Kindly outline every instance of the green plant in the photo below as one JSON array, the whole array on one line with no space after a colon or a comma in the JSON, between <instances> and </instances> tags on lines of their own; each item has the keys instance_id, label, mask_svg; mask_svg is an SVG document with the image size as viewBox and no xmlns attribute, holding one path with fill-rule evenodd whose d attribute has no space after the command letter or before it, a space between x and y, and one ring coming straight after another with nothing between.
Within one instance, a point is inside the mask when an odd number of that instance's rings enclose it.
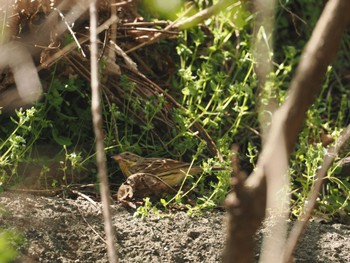
<instances>
[{"instance_id":1,"label":"green plant","mask_svg":"<svg viewBox=\"0 0 350 263\"><path fill-rule=\"evenodd\" d=\"M208 167L214 164L229 165L230 148L232 143L239 143L241 150L240 159L244 170L250 171L254 169L261 146L256 106L257 94L257 82L254 68L255 62L251 52L252 41L250 23L251 15L241 8L224 10L219 14L206 20L202 24L180 32L177 41L178 70L172 79L173 94L186 110L173 109L173 117L177 125L170 140L164 142L167 148L167 154L174 156L187 156L191 153L189 160L202 159L202 167ZM323 91L318 100L308 112L307 119L290 162L291 183L293 196L292 205L292 215L299 216L318 169L322 162L325 149L320 142L321 130L330 131L336 140L338 133L349 119L343 114L349 112L349 92L344 89L344 85L339 77L335 67L329 67ZM276 26L274 32L275 44L273 58L273 70L270 75L266 98L273 96L280 105L284 99L302 50L320 14L323 4L318 2L303 8L305 1L282 1L276 10ZM220 172L208 177L202 176L194 180L190 178L185 182L190 185L190 192L181 188L175 197L161 200L162 205L166 207L172 204L186 205L186 197L195 188L200 191L200 196L196 197L197 203L194 208L189 207L189 213L196 213L197 209L213 207L223 200L229 188L229 172ZM346 180L336 179L331 171L327 194L323 195L320 202L330 204L334 210L345 206L348 200ZM224 163L210 157L205 148L201 148L203 142L189 131L195 122L200 123L213 139L224 157ZM150 152L155 155L164 153L156 142L151 145L141 138L139 143L127 146L141 153ZM341 202L330 202L330 192L343 197ZM199 9L205 8L208 3L204 1L195 1ZM322 211L333 210L323 204ZM329 94L330 87L335 96ZM119 142L126 139L121 135ZM142 127L142 131L147 131L147 127ZM232 17L240 18L232 21Z\"/></svg>"},{"instance_id":2,"label":"green plant","mask_svg":"<svg viewBox=\"0 0 350 263\"><path fill-rule=\"evenodd\" d=\"M1 135L0 146L1 157L0 160L0 185L15 183L22 180L21 175L31 173L34 167L41 165L40 178L44 180L45 187L49 187L57 184L56 182L63 182L67 185L67 172L71 175L70 181L74 180L73 175L88 165L89 153L93 148L93 144L92 133L90 128L91 122L88 94L84 92L83 82L76 78L60 81L53 72L47 92L44 94L43 99L30 108L25 110L21 109L16 110L16 117L4 116L3 123L0 131ZM62 178L50 178L51 182L47 182L49 173L56 174L56 171L51 171L49 166L54 166L54 162L61 163ZM80 147L81 144L90 145L90 147ZM45 158L45 156L52 156L52 158Z\"/></svg>"},{"instance_id":3,"label":"green plant","mask_svg":"<svg viewBox=\"0 0 350 263\"><path fill-rule=\"evenodd\" d=\"M38 110L33 107L24 111L23 109L16 110L17 119L10 117L11 122L5 127L2 127L2 133L10 133L5 139L0 141L0 150L1 154L0 161L0 185L1 185L8 181L12 176L17 174L17 169L19 164L24 158L29 149L31 148L37 139L40 134L42 128L48 124L40 118ZM40 127L37 126L38 123L42 123Z\"/></svg>"},{"instance_id":4,"label":"green plant","mask_svg":"<svg viewBox=\"0 0 350 263\"><path fill-rule=\"evenodd\" d=\"M176 107L170 103L165 95L143 93L142 81L132 74L123 73L117 81L118 103L111 101L110 94L105 92L103 110L106 150L108 155L118 152L129 151L147 157L168 157L194 163L205 168L205 174L195 178L189 177L176 195L161 200L161 205L166 209L173 205L187 206L189 213L196 213L201 209L214 207L222 202L228 192L230 175L229 171L214 172L209 168L216 165L230 166L230 149L233 142L240 146L240 158L242 169L249 173L254 170L261 146L258 118L257 100L259 94L252 48L253 15L239 5L227 9L186 30L180 31L176 40L160 40L154 53L154 46L134 54L147 61L149 53L155 54L155 60L162 60L160 51L168 54L175 65L173 73L160 81L166 90L183 108ZM0 184L4 184L20 172L19 167L24 164L30 168L33 163L40 163L40 175L46 187L68 186L70 182L79 179L77 174L81 171L91 171L86 181L95 181L94 172L89 166L94 156L94 144L91 126L89 85L74 74L61 74L71 66L61 62L54 67L49 79L45 80L48 86L42 100L30 109L17 111L16 116L4 122L0 130ZM327 132L336 139L344 126L350 121L349 84L347 80L349 64L349 48L350 38L347 33L341 46L338 59L328 70L322 93L308 112L306 121L290 161L290 168L292 196L292 215L298 217L326 150L321 141L321 130ZM277 104L282 104L303 48L310 35L324 4L322 1L284 0L277 6L274 33L274 46L270 47L273 63L272 71L269 76L268 89L261 103L266 103L268 98L275 97ZM319 210L332 216L340 209L344 209L348 214L349 178L337 178L337 169L335 165L329 172L325 190L320 196ZM51 165L44 159L34 158L39 144L56 145L57 151L52 159L60 165L54 168L61 173L50 179ZM194 128L197 122L212 138L223 158L213 157L207 148L206 142ZM154 208L155 203L145 198L145 206L138 208L137 213L142 216L160 212ZM165 113L171 122L170 128L164 132L160 116L165 114L164 108L172 108ZM213 1L197 0L193 2L197 12L209 6ZM141 13L149 20L156 18L153 12L141 7ZM106 62L102 60L100 71L102 78L106 67ZM187 201L195 196L196 203L193 208ZM110 166L118 173L116 164L110 162ZM338 158L346 156L348 152L342 152ZM111 176L111 182L120 181ZM157 83L157 73L152 80Z\"/></svg>"},{"instance_id":5,"label":"green plant","mask_svg":"<svg viewBox=\"0 0 350 263\"><path fill-rule=\"evenodd\" d=\"M17 231L14 230L0 229L0 262L6 263L9 262L13 262L16 258L18 255L18 253L16 249L24 244L24 239L22 235Z\"/></svg>"},{"instance_id":6,"label":"green plant","mask_svg":"<svg viewBox=\"0 0 350 263\"><path fill-rule=\"evenodd\" d=\"M159 215L159 211L158 210L153 204L150 199L150 198L147 197L143 199L144 203L144 205L137 208L136 212L134 213L134 217L139 217L143 218L147 217L151 215Z\"/></svg>"}]
</instances>

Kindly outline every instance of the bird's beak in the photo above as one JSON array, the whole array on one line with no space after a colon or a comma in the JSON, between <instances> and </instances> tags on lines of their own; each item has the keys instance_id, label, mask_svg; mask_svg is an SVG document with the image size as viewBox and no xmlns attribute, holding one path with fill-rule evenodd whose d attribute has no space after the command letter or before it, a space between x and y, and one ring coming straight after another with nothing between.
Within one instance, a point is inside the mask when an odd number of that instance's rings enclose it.
<instances>
[{"instance_id":1,"label":"bird's beak","mask_svg":"<svg viewBox=\"0 0 350 263\"><path fill-rule=\"evenodd\" d=\"M111 158L118 162L122 160L121 156L119 155L114 155L116 156L112 156Z\"/></svg>"}]
</instances>

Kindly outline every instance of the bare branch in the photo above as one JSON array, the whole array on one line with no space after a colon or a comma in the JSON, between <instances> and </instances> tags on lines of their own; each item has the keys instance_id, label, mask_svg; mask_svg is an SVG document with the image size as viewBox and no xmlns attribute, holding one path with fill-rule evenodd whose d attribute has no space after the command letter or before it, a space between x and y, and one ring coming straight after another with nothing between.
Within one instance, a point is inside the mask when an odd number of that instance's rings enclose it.
<instances>
[{"instance_id":1,"label":"bare branch","mask_svg":"<svg viewBox=\"0 0 350 263\"><path fill-rule=\"evenodd\" d=\"M101 199L103 208L104 224L106 236L108 256L109 262L114 263L118 262L115 246L115 237L113 225L111 217L110 202L110 194L107 173L106 158L104 150L104 137L102 129L102 114L100 102L98 74L98 59L97 36L97 17L96 2L93 0L90 3L90 31L91 53L91 77L92 99L92 110L94 131L96 139L96 156L98 168L98 172L100 183Z\"/></svg>"},{"instance_id":2,"label":"bare branch","mask_svg":"<svg viewBox=\"0 0 350 263\"><path fill-rule=\"evenodd\" d=\"M265 213L266 201L266 186L273 187L274 174L276 169L280 172L284 171L285 163L280 164L276 157L280 154L288 156L292 151L307 110L315 100L320 92L325 73L328 66L335 56L343 33L349 22L350 0L329 0L327 5L303 53L302 58L290 86L288 95L284 104L273 116L271 128L264 148L260 156L256 170L244 183L240 182L234 184L234 192L230 193L225 201L229 214L229 234L224 255L224 262L252 262L254 251L251 244L254 243L252 232L256 232L261 223ZM277 262L282 261L282 251L278 251ZM282 147L275 147L282 143ZM254 221L251 216L257 217ZM249 259L244 260L243 255ZM279 179L284 180L285 176Z\"/></svg>"},{"instance_id":3,"label":"bare branch","mask_svg":"<svg viewBox=\"0 0 350 263\"><path fill-rule=\"evenodd\" d=\"M315 182L313 187L306 202L301 220L297 222L293 228L289 237L286 243L284 255L284 262L292 262L292 257L297 245L298 241L304 232L306 228L308 222L311 217L313 211L316 204L317 199L328 170L332 164L339 151L350 138L350 126L349 124L340 137L335 147L331 147L325 155L322 167L318 170Z\"/></svg>"},{"instance_id":4,"label":"bare branch","mask_svg":"<svg viewBox=\"0 0 350 263\"><path fill-rule=\"evenodd\" d=\"M320 92L321 86L323 82L325 73L332 60L335 58L341 39L342 35L350 20L350 1L344 0L330 0L327 4L323 13L317 24L309 41L302 55L302 59L297 69L295 76L292 81L289 89L289 93L284 107L279 110L287 116L286 123L290 123L291 125L286 126L284 131L287 136L287 144L288 152L291 152L296 141L298 132L303 122L307 109L315 100Z\"/></svg>"}]
</instances>

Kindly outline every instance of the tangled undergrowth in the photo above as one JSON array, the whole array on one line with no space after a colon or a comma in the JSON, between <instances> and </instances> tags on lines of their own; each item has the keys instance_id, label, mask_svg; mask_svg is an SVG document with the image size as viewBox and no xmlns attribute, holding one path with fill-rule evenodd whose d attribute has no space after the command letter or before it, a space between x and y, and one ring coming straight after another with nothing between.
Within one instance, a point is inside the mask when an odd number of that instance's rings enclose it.
<instances>
[{"instance_id":1,"label":"tangled undergrowth","mask_svg":"<svg viewBox=\"0 0 350 263\"><path fill-rule=\"evenodd\" d=\"M195 163L205 168L207 175L186 183L196 185L195 191L179 193L161 200L161 205L166 209L183 204L192 212L221 205L229 189L230 171L211 172L209 167L217 165L230 166L231 144L239 145L239 157L242 169L249 173L254 169L261 146L257 109L258 85L254 69L255 63L251 50L254 14L241 5L235 5L187 29L179 30L161 14L130 1L117 7L118 22L115 40L110 29L100 26L100 75L104 106L103 110L106 152L108 157L124 151L133 152L146 157L166 157ZM33 53L44 88L42 99L33 106L11 110L3 107L0 148L0 190L12 188L40 191L51 194L69 194L70 188L93 195L97 193L97 179L94 161L94 141L91 125L90 106L89 69L88 20L82 16L71 28L81 47L77 48L72 34L68 31L46 44L57 48L45 48ZM349 55L350 39L348 33L344 38L337 61L329 68L321 96L309 111L305 124L290 162L291 183L293 196L291 214L298 217L326 149L332 140L336 140L342 130L349 122L350 115L349 94ZM279 2L276 12L276 26L274 30L274 66L271 78L277 90L276 98L282 104L302 50L324 5L318 1L284 1ZM340 161L349 156L349 147L340 154L328 175L324 190L319 200L318 213L333 218L343 215L349 216L350 178L342 173ZM31 33L39 15L49 16L37 6L30 11L21 13L19 27L14 36L25 40L27 35ZM208 1L196 0L178 10L177 17L188 16L209 6ZM111 188L114 193L124 179L117 165L109 157L108 162L110 173ZM143 216L150 212L157 212L154 201L147 199L137 212ZM13 85L9 71L2 71L1 93ZM100 25L109 20L110 8L102 4L99 9ZM195 195L195 204L189 205L183 195ZM5 17L0 17L4 28L8 22Z\"/></svg>"}]
</instances>

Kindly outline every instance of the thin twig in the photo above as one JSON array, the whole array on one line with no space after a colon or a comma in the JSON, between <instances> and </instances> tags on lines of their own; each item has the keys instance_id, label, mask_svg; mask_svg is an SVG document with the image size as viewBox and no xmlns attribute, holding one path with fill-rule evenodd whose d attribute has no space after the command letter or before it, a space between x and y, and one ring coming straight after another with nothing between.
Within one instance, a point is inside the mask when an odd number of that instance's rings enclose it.
<instances>
[{"instance_id":1,"label":"thin twig","mask_svg":"<svg viewBox=\"0 0 350 263\"><path fill-rule=\"evenodd\" d=\"M188 28L194 25L196 25L212 16L218 13L232 5L235 6L239 6L242 4L241 1L233 0L222 0L217 3L203 10L188 18L181 20L177 21L173 26L180 29L181 30Z\"/></svg>"},{"instance_id":2,"label":"thin twig","mask_svg":"<svg viewBox=\"0 0 350 263\"><path fill-rule=\"evenodd\" d=\"M103 238L91 225L87 220L80 209L78 207L78 210L80 214L85 222L93 232L97 235L100 240L106 244L107 243L105 239L103 239Z\"/></svg>"},{"instance_id":3,"label":"thin twig","mask_svg":"<svg viewBox=\"0 0 350 263\"><path fill-rule=\"evenodd\" d=\"M133 2L133 0L126 0L128 1L124 1L116 3L112 3L111 6L114 7L112 6L118 7L126 5Z\"/></svg>"},{"instance_id":4,"label":"thin twig","mask_svg":"<svg viewBox=\"0 0 350 263\"><path fill-rule=\"evenodd\" d=\"M70 33L82 54L84 58L85 56L86 58L86 55L83 50L71 27L66 20L62 12L56 8L52 9L55 10L60 16L62 20L67 27Z\"/></svg>"},{"instance_id":5,"label":"thin twig","mask_svg":"<svg viewBox=\"0 0 350 263\"><path fill-rule=\"evenodd\" d=\"M49 59L45 60L45 62L38 66L37 69L38 72L47 67L50 66L59 60L62 56L66 56L66 55L74 50L77 46L76 42L72 42L66 46L62 49L58 49L58 51L52 55ZM98 35L99 34L105 30L107 30L112 24L116 22L118 18L116 16L112 16L96 29ZM77 41L81 44L80 45L88 41L90 37L82 37Z\"/></svg>"},{"instance_id":6,"label":"thin twig","mask_svg":"<svg viewBox=\"0 0 350 263\"><path fill-rule=\"evenodd\" d=\"M303 214L300 221L296 222L286 243L285 247L284 258L284 262L292 262L292 257L295 250L297 246L298 241L304 232L309 221L311 217L317 201L320 191L328 170L341 149L350 138L350 126L349 124L338 140L335 146L330 148L325 155L322 166L317 172L316 178L313 187L305 204L306 204L303 210Z\"/></svg>"},{"instance_id":7,"label":"thin twig","mask_svg":"<svg viewBox=\"0 0 350 263\"><path fill-rule=\"evenodd\" d=\"M91 106L94 131L96 139L96 156L99 180L100 180L100 188L103 212L104 220L104 225L106 236L108 260L112 263L117 263L118 261L115 246L115 237L111 214L110 201L110 194L107 173L106 158L104 150L104 136L102 128L102 112L100 102L98 72L98 61L97 32L97 16L96 1L91 0L89 9L90 11L90 20L91 64L91 81L92 97Z\"/></svg>"},{"instance_id":8,"label":"thin twig","mask_svg":"<svg viewBox=\"0 0 350 263\"><path fill-rule=\"evenodd\" d=\"M140 44L126 51L125 53L129 53L134 51L138 49L151 44L155 42L160 39L163 34L164 33L155 33L155 35L148 41ZM174 28L174 26L179 20L193 9L193 6L192 6L186 10L182 15L182 16L177 19L169 24L169 25L164 28L165 31L169 30L173 28Z\"/></svg>"},{"instance_id":9,"label":"thin twig","mask_svg":"<svg viewBox=\"0 0 350 263\"><path fill-rule=\"evenodd\" d=\"M98 206L94 200L93 200L88 196L76 190L71 190L71 192L77 195L78 195L86 200L96 207L98 208Z\"/></svg>"},{"instance_id":10,"label":"thin twig","mask_svg":"<svg viewBox=\"0 0 350 263\"><path fill-rule=\"evenodd\" d=\"M109 40L112 41L116 42L117 36L117 23L113 23L112 22L110 31L111 31ZM115 4L115 0L112 0L111 9L111 16L117 17L117 7L113 4ZM108 53L108 56L111 62L115 62L116 58L116 54L115 53L111 48ZM106 42L108 42L107 40Z\"/></svg>"},{"instance_id":11,"label":"thin twig","mask_svg":"<svg viewBox=\"0 0 350 263\"><path fill-rule=\"evenodd\" d=\"M178 32L176 32L168 30L163 29L147 28L139 27L125 28L121 27L121 29L128 31L129 29L129 31L134 30L140 31L157 32L165 34L169 34L178 35Z\"/></svg>"},{"instance_id":12,"label":"thin twig","mask_svg":"<svg viewBox=\"0 0 350 263\"><path fill-rule=\"evenodd\" d=\"M123 23L121 27L120 28L136 26L157 26L157 25L161 26L165 25L169 25L169 22L167 21L160 21L150 22L146 21L144 22L129 22Z\"/></svg>"},{"instance_id":13,"label":"thin twig","mask_svg":"<svg viewBox=\"0 0 350 263\"><path fill-rule=\"evenodd\" d=\"M125 63L128 68L129 69L134 72L139 73L140 73L137 68L137 64L119 47L114 41L110 40L110 43L113 48L110 48L113 50L119 55L122 57L123 57Z\"/></svg>"}]
</instances>

